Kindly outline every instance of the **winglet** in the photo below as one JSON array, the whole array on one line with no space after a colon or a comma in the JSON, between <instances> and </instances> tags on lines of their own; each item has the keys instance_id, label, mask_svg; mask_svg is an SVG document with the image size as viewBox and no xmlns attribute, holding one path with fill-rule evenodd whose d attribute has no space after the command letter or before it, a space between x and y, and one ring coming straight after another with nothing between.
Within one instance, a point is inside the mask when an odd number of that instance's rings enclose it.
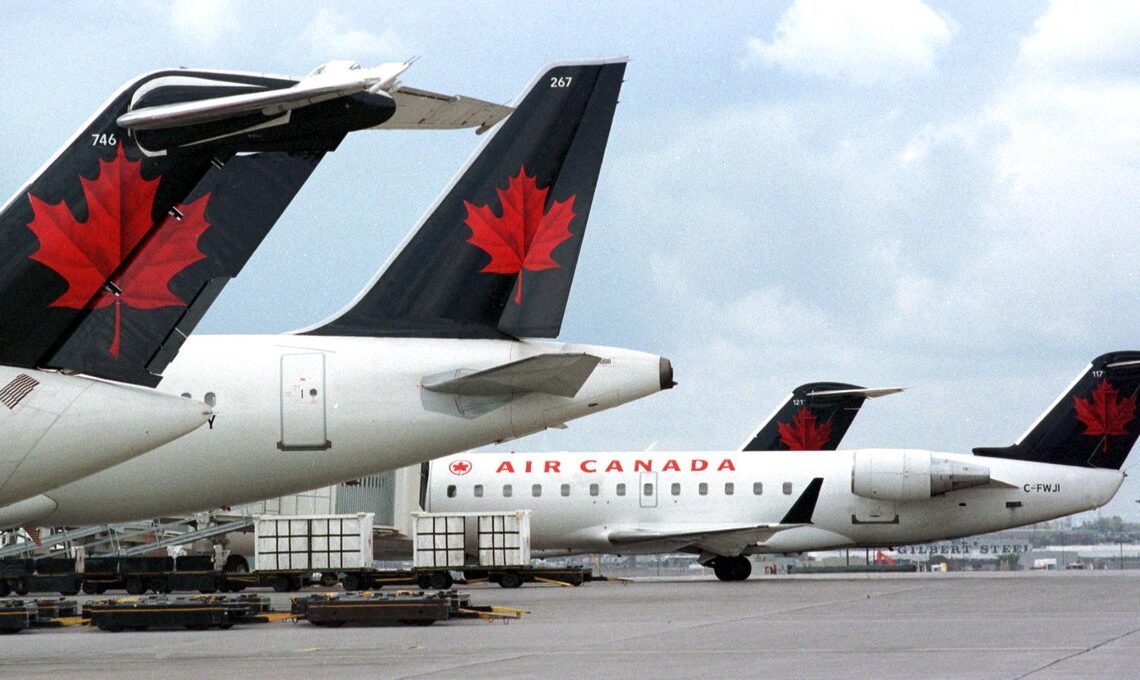
<instances>
[{"instance_id":1,"label":"winglet","mask_svg":"<svg viewBox=\"0 0 1140 680\"><path fill-rule=\"evenodd\" d=\"M814 512L822 486L823 478L817 476L808 485L781 521L780 524L811 524Z\"/></svg>"}]
</instances>

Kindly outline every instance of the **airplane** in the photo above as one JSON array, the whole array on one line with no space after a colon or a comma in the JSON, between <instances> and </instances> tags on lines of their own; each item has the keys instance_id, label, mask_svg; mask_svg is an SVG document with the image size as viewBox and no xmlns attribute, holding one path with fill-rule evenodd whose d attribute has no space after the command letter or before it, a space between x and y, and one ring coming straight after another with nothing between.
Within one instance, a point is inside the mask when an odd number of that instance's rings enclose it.
<instances>
[{"instance_id":1,"label":"airplane","mask_svg":"<svg viewBox=\"0 0 1140 680\"><path fill-rule=\"evenodd\" d=\"M627 554L692 552L723 581L746 580L752 569L747 555L909 544L961 537L1025 525L1100 507L1112 499L1126 475L1120 469L1140 432L1134 409L1140 388L1140 351L1100 355L1012 447L973 449L973 455L908 449L866 449L745 455L735 451L675 453L556 453L460 454L431 461L424 507L429 512L492 512L531 509L531 554L545 556L588 553Z\"/></svg>"},{"instance_id":2,"label":"airplane","mask_svg":"<svg viewBox=\"0 0 1140 680\"><path fill-rule=\"evenodd\" d=\"M229 280L235 277L327 152L334 150L349 132L370 127L427 128L481 127L501 120L511 109L469 98L447 98L417 89L410 96L396 78L409 64L387 64L368 70L348 62L331 62L303 79L229 72L182 69L147 73L123 85L0 210L0 401L0 431L6 443L0 451L0 505L20 501L141 454L208 423L214 415L211 405L137 387L153 387L187 336Z\"/></svg>"},{"instance_id":3,"label":"airplane","mask_svg":"<svg viewBox=\"0 0 1140 680\"><path fill-rule=\"evenodd\" d=\"M348 306L327 321L286 335L191 336L165 371L159 389L212 405L212 423L136 458L0 509L0 526L98 524L207 510L293 493L540 431L674 386L673 369L668 359L643 352L589 345L535 341L559 333L626 64L621 60L558 63L542 71L506 120L489 133L484 144L378 274Z\"/></svg>"},{"instance_id":4,"label":"airplane","mask_svg":"<svg viewBox=\"0 0 1140 680\"><path fill-rule=\"evenodd\" d=\"M868 388L839 382L811 382L796 387L764 423L759 430L740 447L739 451L835 450L844 437L866 399L902 392L904 387ZM428 488L433 479L440 483L445 476L431 476L431 460L420 464L419 507L425 508ZM442 488L436 488L436 494L442 493Z\"/></svg>"}]
</instances>

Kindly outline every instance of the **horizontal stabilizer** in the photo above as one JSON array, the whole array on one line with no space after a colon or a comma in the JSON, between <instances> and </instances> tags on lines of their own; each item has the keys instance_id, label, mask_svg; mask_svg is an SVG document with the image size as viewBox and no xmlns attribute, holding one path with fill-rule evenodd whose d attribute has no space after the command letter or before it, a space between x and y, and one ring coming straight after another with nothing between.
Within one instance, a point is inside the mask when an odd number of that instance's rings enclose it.
<instances>
[{"instance_id":1,"label":"horizontal stabilizer","mask_svg":"<svg viewBox=\"0 0 1140 680\"><path fill-rule=\"evenodd\" d=\"M863 388L809 391L806 396L812 397L835 396L847 396L869 398L875 398L898 393L903 391L908 388L898 387L886 387L884 388Z\"/></svg>"},{"instance_id":2,"label":"horizontal stabilizer","mask_svg":"<svg viewBox=\"0 0 1140 680\"><path fill-rule=\"evenodd\" d=\"M208 123L251 113L273 116L295 109L353 94L369 91L375 94L394 83L396 77L411 65L404 63L382 64L372 69L358 69L340 70L309 76L291 87L204 98L159 105L147 106L129 111L118 117L117 124L131 130L152 130Z\"/></svg>"},{"instance_id":3,"label":"horizontal stabilizer","mask_svg":"<svg viewBox=\"0 0 1140 680\"><path fill-rule=\"evenodd\" d=\"M601 360L598 356L582 353L568 354L544 354L469 374L456 376L452 373L425 378L422 382L423 389L436 393L466 396L503 396L522 393L537 393L568 397L574 397Z\"/></svg>"},{"instance_id":4,"label":"horizontal stabilizer","mask_svg":"<svg viewBox=\"0 0 1140 680\"><path fill-rule=\"evenodd\" d=\"M414 88L402 86L390 93L396 102L397 108L393 116L376 127L380 129L458 129L475 127L480 134L508 116L514 108L474 98L457 95L444 95Z\"/></svg>"}]
</instances>

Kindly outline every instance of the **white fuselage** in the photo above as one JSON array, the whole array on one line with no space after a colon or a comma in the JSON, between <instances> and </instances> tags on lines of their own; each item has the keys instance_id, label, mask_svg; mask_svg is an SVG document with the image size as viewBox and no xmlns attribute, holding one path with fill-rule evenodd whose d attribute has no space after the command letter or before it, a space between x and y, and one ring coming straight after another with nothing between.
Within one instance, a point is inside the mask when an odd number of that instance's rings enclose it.
<instances>
[{"instance_id":1,"label":"white fuselage","mask_svg":"<svg viewBox=\"0 0 1140 680\"><path fill-rule=\"evenodd\" d=\"M500 340L405 339L273 335L269 336L192 336L166 371L159 390L212 404L215 416L206 427L110 469L51 490L27 502L0 509L0 525L9 526L35 521L61 525L91 524L161 516L234 505L315 488L490 443L512 439L657 392L662 388L660 357L636 351L593 346ZM462 369L481 370L544 353L590 352L604 359L573 398L530 393L480 415L458 409L456 397L428 393L420 387L425 377Z\"/></svg>"},{"instance_id":2,"label":"white fuselage","mask_svg":"<svg viewBox=\"0 0 1140 680\"><path fill-rule=\"evenodd\" d=\"M779 523L813 477L824 478L811 526L790 528L748 548L747 553L780 553L859 546L890 546L965 536L1033 523L1099 507L1111 499L1125 478L1121 471L1056 465L949 453L910 452L989 468L990 483L917 500L897 501L868 498L852 493L855 451L799 452L571 453L458 454L432 461L425 510L432 512L473 512L531 509L531 547L535 555L660 552L655 546L615 545L607 539L612 533L636 531L682 534L720 527ZM857 453L884 461L898 460L903 451L863 450Z\"/></svg>"}]
</instances>

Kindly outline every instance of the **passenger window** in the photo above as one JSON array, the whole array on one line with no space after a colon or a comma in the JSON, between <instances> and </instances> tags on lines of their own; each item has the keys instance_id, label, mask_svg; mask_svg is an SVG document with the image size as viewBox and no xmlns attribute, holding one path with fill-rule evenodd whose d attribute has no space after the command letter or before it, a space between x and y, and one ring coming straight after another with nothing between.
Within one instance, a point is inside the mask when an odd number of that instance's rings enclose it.
<instances>
[{"instance_id":1,"label":"passenger window","mask_svg":"<svg viewBox=\"0 0 1140 680\"><path fill-rule=\"evenodd\" d=\"M446 494L448 498L454 498L456 495L456 485L448 485L446 490Z\"/></svg>"},{"instance_id":2,"label":"passenger window","mask_svg":"<svg viewBox=\"0 0 1140 680\"><path fill-rule=\"evenodd\" d=\"M681 487L680 483L673 482L671 486L671 494L674 496L679 496L681 492Z\"/></svg>"},{"instance_id":3,"label":"passenger window","mask_svg":"<svg viewBox=\"0 0 1140 680\"><path fill-rule=\"evenodd\" d=\"M570 484L562 484L560 492L561 492L561 496L566 497L570 495Z\"/></svg>"},{"instance_id":4,"label":"passenger window","mask_svg":"<svg viewBox=\"0 0 1140 680\"><path fill-rule=\"evenodd\" d=\"M734 495L734 482L726 482L724 486L724 495Z\"/></svg>"},{"instance_id":5,"label":"passenger window","mask_svg":"<svg viewBox=\"0 0 1140 680\"><path fill-rule=\"evenodd\" d=\"M473 493L475 497L479 498L483 497L483 493L484 489L482 484L476 484L473 488Z\"/></svg>"},{"instance_id":6,"label":"passenger window","mask_svg":"<svg viewBox=\"0 0 1140 680\"><path fill-rule=\"evenodd\" d=\"M705 481L698 484L698 491L699 495L704 496L708 494L708 485Z\"/></svg>"},{"instance_id":7,"label":"passenger window","mask_svg":"<svg viewBox=\"0 0 1140 680\"><path fill-rule=\"evenodd\" d=\"M791 495L793 491L793 486L791 482L784 482L782 490L784 495Z\"/></svg>"},{"instance_id":8,"label":"passenger window","mask_svg":"<svg viewBox=\"0 0 1140 680\"><path fill-rule=\"evenodd\" d=\"M214 392L207 392L204 396L204 400L207 405L212 407L216 406L216 396Z\"/></svg>"},{"instance_id":9,"label":"passenger window","mask_svg":"<svg viewBox=\"0 0 1140 680\"><path fill-rule=\"evenodd\" d=\"M181 397L186 398L191 398L191 393L187 392L183 392L182 394L181 392Z\"/></svg>"},{"instance_id":10,"label":"passenger window","mask_svg":"<svg viewBox=\"0 0 1140 680\"><path fill-rule=\"evenodd\" d=\"M754 482L753 487L753 491L754 495L762 495L763 491L763 486L762 482Z\"/></svg>"},{"instance_id":11,"label":"passenger window","mask_svg":"<svg viewBox=\"0 0 1140 680\"><path fill-rule=\"evenodd\" d=\"M615 491L617 496L626 496L626 483L620 483L616 485Z\"/></svg>"},{"instance_id":12,"label":"passenger window","mask_svg":"<svg viewBox=\"0 0 1140 680\"><path fill-rule=\"evenodd\" d=\"M651 483L645 483L643 486L643 496L649 497L654 495L654 485Z\"/></svg>"},{"instance_id":13,"label":"passenger window","mask_svg":"<svg viewBox=\"0 0 1140 680\"><path fill-rule=\"evenodd\" d=\"M505 484L503 487L503 497L511 497L513 493L513 489L511 484Z\"/></svg>"},{"instance_id":14,"label":"passenger window","mask_svg":"<svg viewBox=\"0 0 1140 680\"><path fill-rule=\"evenodd\" d=\"M589 494L594 497L598 496L600 491L598 483L591 483L589 487Z\"/></svg>"},{"instance_id":15,"label":"passenger window","mask_svg":"<svg viewBox=\"0 0 1140 680\"><path fill-rule=\"evenodd\" d=\"M532 497L540 497L542 494L542 488L541 484L533 484L532 487Z\"/></svg>"}]
</instances>

